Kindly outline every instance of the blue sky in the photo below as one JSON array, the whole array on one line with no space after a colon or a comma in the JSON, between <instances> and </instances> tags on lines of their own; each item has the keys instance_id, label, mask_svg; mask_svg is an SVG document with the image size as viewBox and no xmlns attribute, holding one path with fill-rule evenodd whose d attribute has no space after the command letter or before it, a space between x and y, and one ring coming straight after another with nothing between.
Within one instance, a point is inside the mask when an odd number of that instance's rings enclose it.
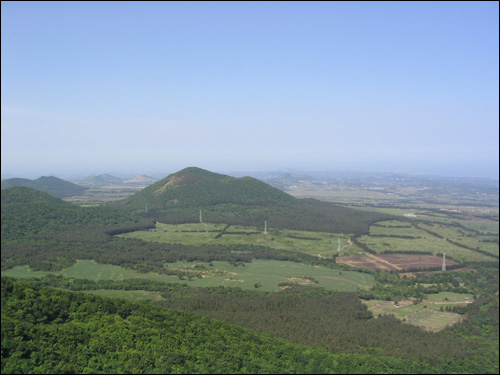
<instances>
[{"instance_id":1,"label":"blue sky","mask_svg":"<svg viewBox=\"0 0 500 375\"><path fill-rule=\"evenodd\" d=\"M289 168L312 170L371 170L498 178L499 136L499 2L194 2L1 2L1 173L37 176L49 174L123 172L173 172L190 165L217 171Z\"/></svg>"}]
</instances>

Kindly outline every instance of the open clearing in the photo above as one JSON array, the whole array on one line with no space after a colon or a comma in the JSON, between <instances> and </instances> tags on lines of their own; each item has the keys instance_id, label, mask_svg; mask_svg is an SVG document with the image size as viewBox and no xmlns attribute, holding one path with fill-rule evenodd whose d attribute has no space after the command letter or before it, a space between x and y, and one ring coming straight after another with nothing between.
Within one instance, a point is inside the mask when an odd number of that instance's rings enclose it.
<instances>
[{"instance_id":1,"label":"open clearing","mask_svg":"<svg viewBox=\"0 0 500 375\"><path fill-rule=\"evenodd\" d=\"M450 325L460 322L463 318L462 315L450 312L440 311L442 307L459 305L463 305L473 302L473 296L470 294L462 294L445 292L429 295L427 299L416 305L411 301L399 301L398 305L394 305L394 301L376 300L371 300L363 301L372 313L376 316L383 314L391 314L403 321L410 324L422 327L427 330L435 332L439 331Z\"/></svg>"},{"instance_id":2,"label":"open clearing","mask_svg":"<svg viewBox=\"0 0 500 375\"><path fill-rule=\"evenodd\" d=\"M374 285L374 278L368 274L350 271L341 271L318 266L312 266L287 261L265 260L255 260L244 265L235 266L222 261L215 261L210 264L202 262L179 262L168 264L168 268L176 269L184 271L190 276L181 279L177 276L138 273L118 266L96 263L90 260L79 260L75 265L60 272L30 271L27 266L19 266L3 272L2 275L18 278L25 278L40 277L50 274L61 274L66 277L88 279L97 281L102 280L147 279L164 282L175 283L184 283L193 287L211 287L220 286L239 287L243 289L269 291L281 291L280 283L294 283L322 287L329 290L346 291L354 291L360 288L368 288Z\"/></svg>"}]
</instances>

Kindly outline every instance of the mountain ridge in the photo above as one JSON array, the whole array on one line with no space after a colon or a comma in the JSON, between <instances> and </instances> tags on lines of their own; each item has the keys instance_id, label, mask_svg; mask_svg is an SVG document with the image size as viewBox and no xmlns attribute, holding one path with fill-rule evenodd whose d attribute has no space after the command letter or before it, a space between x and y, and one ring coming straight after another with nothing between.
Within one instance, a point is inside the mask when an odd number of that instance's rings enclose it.
<instances>
[{"instance_id":1,"label":"mountain ridge","mask_svg":"<svg viewBox=\"0 0 500 375\"><path fill-rule=\"evenodd\" d=\"M17 186L22 186L32 188L52 195L59 198L69 197L82 194L82 193L89 188L52 176L42 176L37 179L33 180L22 178L14 178L1 181L1 188L2 190Z\"/></svg>"},{"instance_id":2,"label":"mountain ridge","mask_svg":"<svg viewBox=\"0 0 500 375\"><path fill-rule=\"evenodd\" d=\"M75 182L81 185L91 187L97 187L116 184L121 184L123 181L123 179L118 177L107 174L99 174L101 175L89 176Z\"/></svg>"}]
</instances>

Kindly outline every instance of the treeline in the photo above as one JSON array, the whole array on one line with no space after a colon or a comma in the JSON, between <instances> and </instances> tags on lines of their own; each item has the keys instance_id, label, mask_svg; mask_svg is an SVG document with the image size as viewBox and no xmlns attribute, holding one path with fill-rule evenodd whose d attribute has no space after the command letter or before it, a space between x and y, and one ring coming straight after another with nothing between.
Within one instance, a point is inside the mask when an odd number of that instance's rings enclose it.
<instances>
[{"instance_id":1,"label":"treeline","mask_svg":"<svg viewBox=\"0 0 500 375\"><path fill-rule=\"evenodd\" d=\"M320 241L323 239L321 238L309 237L305 236L301 236L291 235L291 234L286 236L289 238L305 240Z\"/></svg>"},{"instance_id":2,"label":"treeline","mask_svg":"<svg viewBox=\"0 0 500 375\"><path fill-rule=\"evenodd\" d=\"M435 237L442 239L444 239L444 237L437 233L432 231L425 228L420 227L419 225L415 223L414 226L417 229L422 230ZM427 225L431 225L433 224L429 224Z\"/></svg>"},{"instance_id":3,"label":"treeline","mask_svg":"<svg viewBox=\"0 0 500 375\"><path fill-rule=\"evenodd\" d=\"M492 264L476 264L477 271L466 271L444 272L421 274L417 274L416 277L403 277L402 279L398 273L385 271L373 272L377 284L369 290L360 290L356 292L359 297L366 300L373 299L392 301L408 300L409 299L422 300L429 294L433 294L442 292L469 293L474 295L474 298L485 295L494 295L498 290L498 282L499 278L498 263L495 269Z\"/></svg>"},{"instance_id":4,"label":"treeline","mask_svg":"<svg viewBox=\"0 0 500 375\"><path fill-rule=\"evenodd\" d=\"M1 373L59 373L63 374L82 373L264 373L436 373L435 368L425 363L399 359L393 357L342 353L334 354L325 350L291 343L287 341L215 320L187 313L141 305L121 300L114 300L37 286L31 283L2 278L2 348Z\"/></svg>"},{"instance_id":5,"label":"treeline","mask_svg":"<svg viewBox=\"0 0 500 375\"><path fill-rule=\"evenodd\" d=\"M351 239L352 243L363 250L367 253L373 254L377 254L377 252L368 247L366 244L361 242L356 239L360 236L353 236L355 237L351 237Z\"/></svg>"},{"instance_id":6,"label":"treeline","mask_svg":"<svg viewBox=\"0 0 500 375\"><path fill-rule=\"evenodd\" d=\"M215 239L217 239L221 237L222 237L222 236L230 226L230 224L227 224L215 237Z\"/></svg>"},{"instance_id":7,"label":"treeline","mask_svg":"<svg viewBox=\"0 0 500 375\"><path fill-rule=\"evenodd\" d=\"M309 199L302 199L286 204L281 203L270 205L242 205L231 203L208 206L173 207L160 210L152 210L140 214L152 218L160 222L168 224L194 223L199 222L199 210L202 209L204 222L249 226L263 227L266 220L269 228L285 229L339 233L352 233L360 235L369 233L369 226L378 221L392 219L390 215L367 211L357 210L336 205L332 203Z\"/></svg>"},{"instance_id":8,"label":"treeline","mask_svg":"<svg viewBox=\"0 0 500 375\"><path fill-rule=\"evenodd\" d=\"M156 227L156 222L150 219L148 220L143 220L143 221L119 226L109 227L109 226L105 229L105 233L111 236L132 232L153 229Z\"/></svg>"},{"instance_id":9,"label":"treeline","mask_svg":"<svg viewBox=\"0 0 500 375\"><path fill-rule=\"evenodd\" d=\"M370 234L370 237L389 238L393 238L408 239L412 240L414 239L418 239L418 237L406 235L397 235L379 234Z\"/></svg>"},{"instance_id":10,"label":"treeline","mask_svg":"<svg viewBox=\"0 0 500 375\"><path fill-rule=\"evenodd\" d=\"M62 275L47 275L40 278L35 278L30 281L42 286L48 286L54 288L64 289L74 291L112 290L141 290L161 293L165 295L175 290L184 290L189 288L186 284L176 283L168 283L155 281L147 279L104 280L100 280L96 281L87 279L69 278L65 277Z\"/></svg>"},{"instance_id":11,"label":"treeline","mask_svg":"<svg viewBox=\"0 0 500 375\"><path fill-rule=\"evenodd\" d=\"M386 225L378 223L374 223L376 224L372 224L372 226L377 227L387 228L402 229L407 229L411 228L412 225ZM402 221L404 220L399 220Z\"/></svg>"},{"instance_id":12,"label":"treeline","mask_svg":"<svg viewBox=\"0 0 500 375\"><path fill-rule=\"evenodd\" d=\"M128 268L140 272L157 272L163 274L173 274L169 269L164 267L165 263L180 261L226 261L235 263L244 262L250 262L254 259L267 259L299 262L333 267L335 263L333 259L320 259L314 256L290 251L250 245L233 245L229 246L213 245L190 246L186 245L148 242L137 239L121 239L113 238L109 233L117 230L91 226L72 226L60 231L47 232L37 237L39 241L2 243L1 251L2 269L7 269L21 265L26 265L35 270L58 271L71 266L79 259L92 259L100 263L111 264ZM132 225L128 229L136 226Z\"/></svg>"},{"instance_id":13,"label":"treeline","mask_svg":"<svg viewBox=\"0 0 500 375\"><path fill-rule=\"evenodd\" d=\"M499 259L499 255L493 254L489 252L476 248L472 248L465 245L451 240L447 238L446 241L456 246L472 251L488 256L495 258L495 259Z\"/></svg>"}]
</instances>

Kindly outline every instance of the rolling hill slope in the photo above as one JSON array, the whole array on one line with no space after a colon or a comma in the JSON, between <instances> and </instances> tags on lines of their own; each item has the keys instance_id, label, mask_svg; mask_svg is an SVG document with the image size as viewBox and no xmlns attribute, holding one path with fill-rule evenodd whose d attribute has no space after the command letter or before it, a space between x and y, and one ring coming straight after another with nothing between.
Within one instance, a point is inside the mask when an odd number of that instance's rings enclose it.
<instances>
[{"instance_id":1,"label":"rolling hill slope","mask_svg":"<svg viewBox=\"0 0 500 375\"><path fill-rule=\"evenodd\" d=\"M102 174L100 175L94 176L90 176L80 180L76 181L79 185L81 185L91 187L99 187L117 184L122 184L124 179L107 174Z\"/></svg>"},{"instance_id":2,"label":"rolling hill slope","mask_svg":"<svg viewBox=\"0 0 500 375\"><path fill-rule=\"evenodd\" d=\"M427 364L388 356L379 356L360 354L332 353L320 348L309 347L198 315L136 304L121 300L114 300L42 287L23 281L2 278L2 373L156 373L160 374L177 373L219 373L223 374L248 373L399 373L416 373L428 373L434 369Z\"/></svg>"},{"instance_id":3,"label":"rolling hill slope","mask_svg":"<svg viewBox=\"0 0 500 375\"><path fill-rule=\"evenodd\" d=\"M171 207L181 207L204 206L223 204L256 205L265 205L294 202L295 198L254 178L248 177L236 178L211 172L195 167L189 167L171 175L155 183L123 201L119 206L136 210L144 210L147 203L149 209L165 209Z\"/></svg>"},{"instance_id":4,"label":"rolling hill slope","mask_svg":"<svg viewBox=\"0 0 500 375\"><path fill-rule=\"evenodd\" d=\"M21 178L14 178L1 181L1 188L2 190L17 186L22 186L27 187L48 193L59 198L73 196L82 194L84 190L88 189L87 187L81 186L61 179L53 176L46 177L45 175L37 179L32 180Z\"/></svg>"},{"instance_id":5,"label":"rolling hill slope","mask_svg":"<svg viewBox=\"0 0 500 375\"><path fill-rule=\"evenodd\" d=\"M2 243L14 240L28 240L33 236L45 230L60 231L72 225L81 226L89 226L120 225L137 221L131 214L113 207L80 207L64 201L49 194L32 188L21 186L17 186L1 191L1 229Z\"/></svg>"}]
</instances>

